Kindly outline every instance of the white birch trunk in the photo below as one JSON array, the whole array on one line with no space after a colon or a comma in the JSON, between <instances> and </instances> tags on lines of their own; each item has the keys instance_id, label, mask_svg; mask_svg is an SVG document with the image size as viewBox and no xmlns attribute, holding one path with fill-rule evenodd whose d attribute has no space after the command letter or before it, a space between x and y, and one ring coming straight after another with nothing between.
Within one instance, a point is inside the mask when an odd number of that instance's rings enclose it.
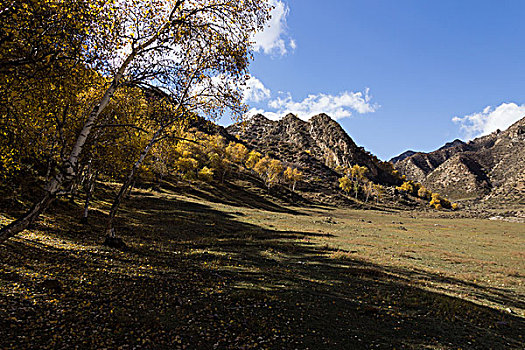
<instances>
[{"instance_id":1,"label":"white birch trunk","mask_svg":"<svg viewBox=\"0 0 525 350\"><path fill-rule=\"evenodd\" d=\"M152 147L159 139L165 127L160 127L155 133L141 153L138 159L134 164L126 180L122 185L111 207L108 219L106 226L106 236L111 238L115 238L114 220L123 198L126 191L132 183L134 181L136 173L149 152Z\"/></svg>"},{"instance_id":2,"label":"white birch trunk","mask_svg":"<svg viewBox=\"0 0 525 350\"><path fill-rule=\"evenodd\" d=\"M78 163L78 159L96 120L108 105L118 86L122 78L127 67L133 60L135 53L132 53L125 61L115 76L112 82L97 105L92 110L83 127L67 160L64 162L62 171L48 181L43 197L26 213L20 218L8 225L0 228L0 243L12 237L29 227L47 208L55 198L57 193L65 182L72 179L75 175L75 169Z\"/></svg>"}]
</instances>

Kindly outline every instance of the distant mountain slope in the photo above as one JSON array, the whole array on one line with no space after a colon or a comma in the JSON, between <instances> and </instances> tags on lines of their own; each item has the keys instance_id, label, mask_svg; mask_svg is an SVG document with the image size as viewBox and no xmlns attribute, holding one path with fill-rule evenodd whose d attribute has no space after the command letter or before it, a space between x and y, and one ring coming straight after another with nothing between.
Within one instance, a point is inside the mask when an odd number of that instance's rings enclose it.
<instances>
[{"instance_id":1,"label":"distant mountain slope","mask_svg":"<svg viewBox=\"0 0 525 350\"><path fill-rule=\"evenodd\" d=\"M394 164L407 158L417 153L417 152L410 150L408 150L399 155L390 159L390 163L391 162Z\"/></svg>"},{"instance_id":2,"label":"distant mountain slope","mask_svg":"<svg viewBox=\"0 0 525 350\"><path fill-rule=\"evenodd\" d=\"M188 125L187 123L186 127L189 131L193 129L204 133L210 135L219 135L229 142L237 142L238 140L232 135L222 126L219 125L212 121L206 119L202 117L197 116L188 120Z\"/></svg>"},{"instance_id":3,"label":"distant mountain slope","mask_svg":"<svg viewBox=\"0 0 525 350\"><path fill-rule=\"evenodd\" d=\"M446 194L446 196L454 199L461 198L469 198L474 196L487 195L490 191L492 187L490 180L480 164L470 156L459 152L448 159L431 172L428 175L423 181L424 185L430 188L435 192Z\"/></svg>"},{"instance_id":4,"label":"distant mountain slope","mask_svg":"<svg viewBox=\"0 0 525 350\"><path fill-rule=\"evenodd\" d=\"M422 183L434 191L439 191L453 199L476 198L494 199L499 202L525 202L525 117L503 132L497 131L489 135L478 138L467 143L456 140L433 152L427 153L416 153L395 163L395 167L409 178Z\"/></svg>"},{"instance_id":5,"label":"distant mountain slope","mask_svg":"<svg viewBox=\"0 0 525 350\"><path fill-rule=\"evenodd\" d=\"M451 148L460 147L465 146L466 144L466 143L458 139L455 140L447 143L438 150L443 150Z\"/></svg>"}]
</instances>

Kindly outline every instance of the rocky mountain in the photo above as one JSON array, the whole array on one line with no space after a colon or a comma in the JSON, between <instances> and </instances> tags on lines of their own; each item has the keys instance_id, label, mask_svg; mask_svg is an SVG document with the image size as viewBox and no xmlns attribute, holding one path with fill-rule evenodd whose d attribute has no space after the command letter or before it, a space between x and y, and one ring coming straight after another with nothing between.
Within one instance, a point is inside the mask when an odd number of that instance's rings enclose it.
<instances>
[{"instance_id":1,"label":"rocky mountain","mask_svg":"<svg viewBox=\"0 0 525 350\"><path fill-rule=\"evenodd\" d=\"M417 153L396 162L395 167L410 179L420 182L432 190L446 195L455 200L475 198L487 200L491 199L498 202L525 202L525 117L505 131L497 131L489 135L472 140L467 143L457 140L447 144L434 152L426 153Z\"/></svg>"},{"instance_id":2,"label":"rocky mountain","mask_svg":"<svg viewBox=\"0 0 525 350\"><path fill-rule=\"evenodd\" d=\"M394 164L407 158L417 153L417 152L410 150L408 150L399 155L390 159L390 162Z\"/></svg>"},{"instance_id":3,"label":"rocky mountain","mask_svg":"<svg viewBox=\"0 0 525 350\"><path fill-rule=\"evenodd\" d=\"M195 116L187 121L186 129L199 131L209 135L219 135L223 137L226 141L230 142L234 142L238 141L236 137L229 133L223 126L219 125L212 121L199 116Z\"/></svg>"},{"instance_id":4,"label":"rocky mountain","mask_svg":"<svg viewBox=\"0 0 525 350\"><path fill-rule=\"evenodd\" d=\"M459 147L466 145L464 144L466 143L461 140L457 139L455 140L447 143L438 150L442 150L450 148Z\"/></svg>"},{"instance_id":5,"label":"rocky mountain","mask_svg":"<svg viewBox=\"0 0 525 350\"><path fill-rule=\"evenodd\" d=\"M289 114L279 121L272 121L262 115L258 114L244 122L235 124L226 129L229 133L236 136L252 148L264 154L268 154L286 164L293 165L301 169L308 179L315 180L303 185L326 193L337 191L337 180L341 175L336 172L336 168L354 164L365 165L369 170L368 177L379 183L388 184L395 184L397 180L391 173L391 164L382 162L363 148L357 146L351 138L337 122L325 114L321 114L313 117L308 121L304 121L292 114Z\"/></svg>"}]
</instances>

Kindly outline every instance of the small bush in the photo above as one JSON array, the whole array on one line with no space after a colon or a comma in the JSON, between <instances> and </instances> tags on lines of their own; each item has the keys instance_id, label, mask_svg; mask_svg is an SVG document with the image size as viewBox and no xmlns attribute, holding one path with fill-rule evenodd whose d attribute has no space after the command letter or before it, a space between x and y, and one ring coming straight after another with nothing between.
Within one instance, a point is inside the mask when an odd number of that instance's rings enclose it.
<instances>
[{"instance_id":1,"label":"small bush","mask_svg":"<svg viewBox=\"0 0 525 350\"><path fill-rule=\"evenodd\" d=\"M203 167L198 173L198 179L204 182L205 182L209 183L213 181L213 178L214 174L213 170L207 167Z\"/></svg>"}]
</instances>

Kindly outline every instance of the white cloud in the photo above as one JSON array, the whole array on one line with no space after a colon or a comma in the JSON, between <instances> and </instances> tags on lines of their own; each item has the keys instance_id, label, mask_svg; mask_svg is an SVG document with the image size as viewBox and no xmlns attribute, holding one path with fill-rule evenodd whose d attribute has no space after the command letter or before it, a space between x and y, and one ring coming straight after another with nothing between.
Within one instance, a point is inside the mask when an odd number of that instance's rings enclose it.
<instances>
[{"instance_id":1,"label":"white cloud","mask_svg":"<svg viewBox=\"0 0 525 350\"><path fill-rule=\"evenodd\" d=\"M370 102L369 88L362 92L343 92L338 95L319 94L315 94L310 95L300 102L294 101L290 93L281 93L282 96L272 100L268 103L268 107L275 111L266 112L259 110L259 113L263 114L270 119L280 119L289 113L293 113L303 120L307 120L316 115L321 113L325 113L335 119L340 119L351 116L354 111L360 114L375 112L380 106Z\"/></svg>"},{"instance_id":2,"label":"white cloud","mask_svg":"<svg viewBox=\"0 0 525 350\"><path fill-rule=\"evenodd\" d=\"M525 116L525 104L520 106L515 103L502 103L501 105L495 108L491 106L486 107L482 112L476 113L462 117L455 117L452 119L454 123L460 124L460 128L468 139L473 139L473 138L489 134L499 129L504 130L511 126L511 125Z\"/></svg>"},{"instance_id":3,"label":"white cloud","mask_svg":"<svg viewBox=\"0 0 525 350\"><path fill-rule=\"evenodd\" d=\"M295 101L290 93L279 91L276 97L272 99L272 92L256 77L250 76L243 88L244 95L243 102L248 104L252 107L245 116L250 117L256 114L263 114L268 118L274 120L279 120L289 113L293 113L303 120L308 120L312 117L319 114L324 113L335 119L340 119L352 116L354 112L362 114L375 112L380 107L378 104L371 102L370 90L368 87L363 91L353 92L345 91L335 95L321 93L317 94L311 94L301 101Z\"/></svg>"},{"instance_id":4,"label":"white cloud","mask_svg":"<svg viewBox=\"0 0 525 350\"><path fill-rule=\"evenodd\" d=\"M253 39L254 41L254 50L257 52L263 52L266 54L274 54L285 55L288 51L285 39L286 35L286 20L289 13L289 7L280 0L269 0L270 5L274 7L271 12L271 17L264 29L260 32L256 33ZM297 45L294 39L289 39L288 47L294 50Z\"/></svg>"},{"instance_id":5,"label":"white cloud","mask_svg":"<svg viewBox=\"0 0 525 350\"><path fill-rule=\"evenodd\" d=\"M253 102L257 103L269 99L271 95L271 93L269 89L265 87L263 83L258 79L252 76L246 81L246 85L244 88L244 96L243 101L244 103Z\"/></svg>"},{"instance_id":6,"label":"white cloud","mask_svg":"<svg viewBox=\"0 0 525 350\"><path fill-rule=\"evenodd\" d=\"M267 118L271 120L278 120L284 117L286 115L284 115L274 112L265 111L264 109L252 108L247 112L246 116L249 118L254 116L258 114L262 114L263 115Z\"/></svg>"}]
</instances>

